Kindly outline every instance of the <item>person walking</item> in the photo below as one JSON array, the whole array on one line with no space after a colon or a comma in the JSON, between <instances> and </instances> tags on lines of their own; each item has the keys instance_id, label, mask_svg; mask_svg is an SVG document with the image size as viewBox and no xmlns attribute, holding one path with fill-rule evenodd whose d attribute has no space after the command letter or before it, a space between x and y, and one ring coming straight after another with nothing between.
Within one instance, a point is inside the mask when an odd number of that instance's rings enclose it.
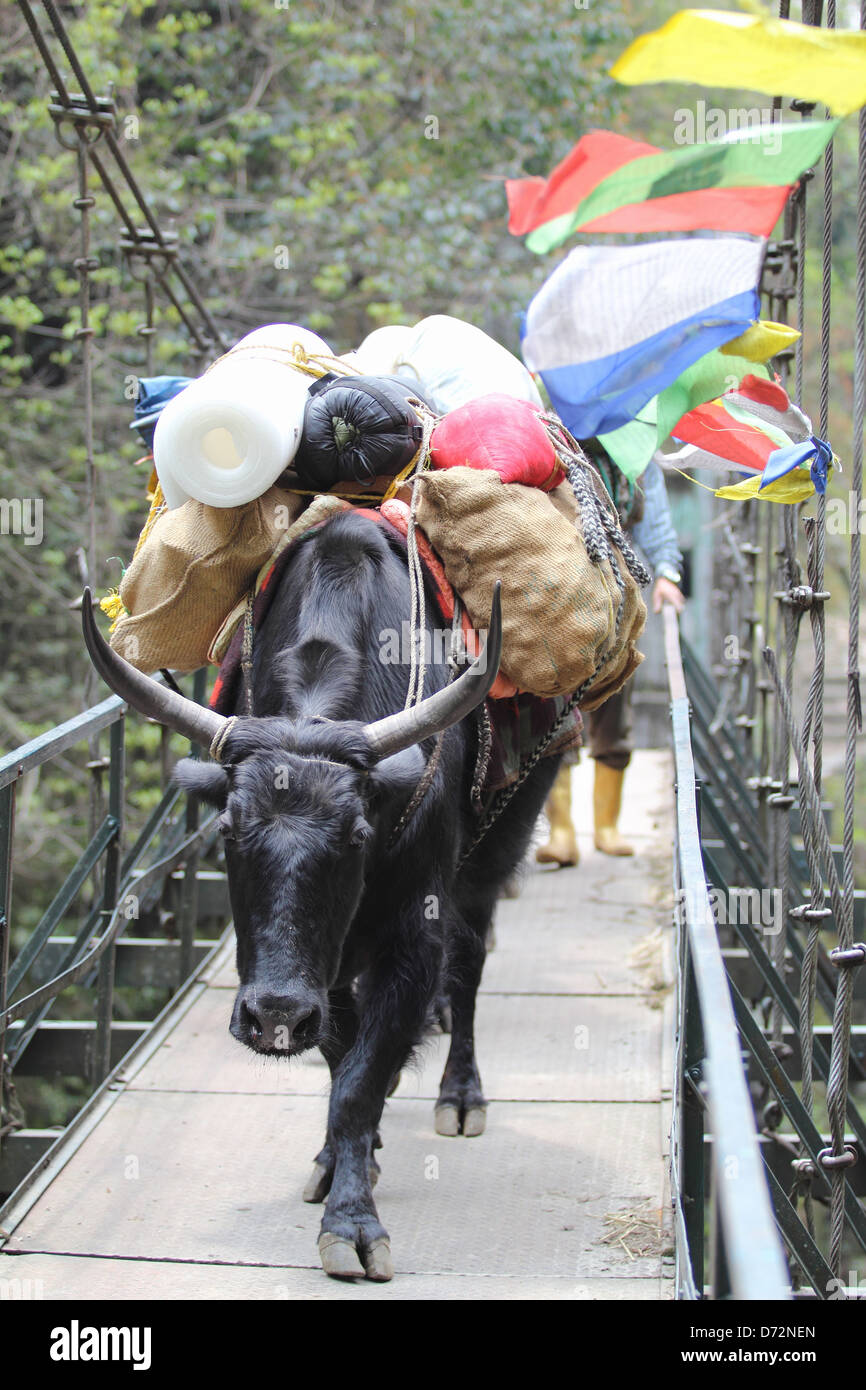
<instances>
[{"instance_id":1,"label":"person walking","mask_svg":"<svg viewBox=\"0 0 866 1390\"><path fill-rule=\"evenodd\" d=\"M640 477L637 486L631 489L596 439L582 442L582 447L596 463L617 506L621 521L653 570L654 580L650 603L657 614L667 602L680 613L686 603L681 586L683 561L671 515L662 469L654 458ZM612 856L631 856L635 850L618 829L625 775L632 753L631 696L632 680L597 709L587 714L589 752L595 763L593 807L595 849ZM564 762L558 773L545 808L550 827L549 840L536 851L537 862L571 866L579 862L577 839L571 816L571 768Z\"/></svg>"}]
</instances>

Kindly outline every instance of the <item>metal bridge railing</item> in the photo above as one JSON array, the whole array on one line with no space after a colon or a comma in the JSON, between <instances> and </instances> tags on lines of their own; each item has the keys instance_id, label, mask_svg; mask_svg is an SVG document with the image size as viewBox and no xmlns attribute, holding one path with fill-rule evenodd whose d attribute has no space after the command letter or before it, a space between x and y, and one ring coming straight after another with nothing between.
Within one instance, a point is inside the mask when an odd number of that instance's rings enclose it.
<instances>
[{"instance_id":1,"label":"metal bridge railing","mask_svg":"<svg viewBox=\"0 0 866 1390\"><path fill-rule=\"evenodd\" d=\"M699 829L698 789L691 746L689 702L680 653L677 614L668 604L663 608L676 775L676 849L674 859L674 882L678 939L677 1086L671 1142L672 1188L676 1202L677 1297L700 1298L707 1282L710 1296L752 1300L787 1299L789 1283L761 1157L753 1110L745 1075L729 986L704 872ZM704 1256L708 1206L710 1245L708 1261ZM711 1138L711 1160L705 1161L706 1137Z\"/></svg>"},{"instance_id":2,"label":"metal bridge railing","mask_svg":"<svg viewBox=\"0 0 866 1390\"><path fill-rule=\"evenodd\" d=\"M124 1031L112 1017L118 964L125 983L180 987L203 957L202 943L196 941L198 858L215 829L215 815L199 826L197 802L190 798L182 815L177 809L181 793L167 789L133 845L124 852L125 704L113 697L0 759L0 1192L9 1188L10 1174L20 1175L25 1159L8 1162L12 1149L25 1156L43 1152L51 1136L22 1136L11 1084L16 1067L39 1071L33 1055L56 1062L57 1051L78 1049L75 1065L96 1088L105 1082L123 1046L133 1045L142 1033L137 1024ZM154 375L157 292L172 306L189 337L196 371L209 356L229 346L183 260L174 235L162 230L154 208L133 172L118 134L116 109L111 94L98 94L80 59L60 5L44 0L40 5L17 1L51 85L48 109L60 145L76 154L79 251L73 266L79 281L79 324L73 336L80 347L87 509L86 578L98 590L97 521L98 478L94 450L94 374L91 278L100 263L94 255L92 215L98 190L110 201L122 228L120 245L131 274L144 290L144 322L136 329L143 343L145 373ZM66 749L88 741L92 774L91 839L17 957L10 961L12 866L16 787L20 777L59 758ZM128 895L155 902L180 862L185 866L177 897L178 941L141 940L124 951ZM51 1039L49 1011L63 991L83 982L94 985L94 1018L76 1031L61 1025ZM71 938L56 934L89 883L96 899ZM111 746L106 769L97 753L95 739L107 729ZM203 698L205 671L197 673L195 698ZM95 673L88 671L85 701L96 687ZM102 805L101 776L108 770L107 805ZM168 738L164 730L162 763L164 773Z\"/></svg>"},{"instance_id":3,"label":"metal bridge railing","mask_svg":"<svg viewBox=\"0 0 866 1390\"><path fill-rule=\"evenodd\" d=\"M803 336L773 363L793 400L814 418L816 435L832 442L843 468L806 504L780 506L757 500L730 506L714 525L714 622L703 643L713 674L668 627L669 659L678 684L684 674L691 714L688 732L683 688L673 697L681 835L695 831L683 817L681 761L693 762L699 788L698 824L706 890L682 882L689 921L682 927L682 1097L677 1112L678 1197L684 1295L737 1293L742 1221L725 1230L726 1194L715 1135L721 1096L731 1082L711 1061L717 1006L737 1030L728 1056L742 1052L757 1138L795 1298L861 1298L866 1282L866 1115L866 987L863 883L857 878L858 756L863 743L860 683L864 418L866 414L866 110L860 110L859 131L845 124L827 147L821 169L802 178L786 207L781 237L767 248L763 285L767 319L793 322ZM694 948L704 935L703 949L726 970L727 983L713 1003ZM798 17L808 24L836 27L835 0L803 0ZM855 226L834 212L834 193L846 183L848 207L856 158L857 213ZM834 799L841 811L840 844L831 843L829 777L839 777ZM820 116L813 102L791 101L784 119ZM763 1239L751 1234L748 1258L763 1260ZM700 873L680 846L679 872ZM704 1174L709 1171L716 1189L707 1213ZM701 1127L707 1114L712 1135L708 1160ZM737 1181L737 1203L750 1207L754 1200ZM709 1280L704 1269L704 1230L710 1238ZM866 0L860 0L860 29L866 29ZM774 100L772 118L781 120L783 101ZM789 17L789 0L780 0L780 14Z\"/></svg>"},{"instance_id":4,"label":"metal bridge railing","mask_svg":"<svg viewBox=\"0 0 866 1390\"><path fill-rule=\"evenodd\" d=\"M147 1025L138 1023L125 1028L114 1020L114 1002L119 944L127 927L157 903L166 885L181 864L184 872L176 888L175 939L170 972L159 971L159 984L179 989L201 962L202 943L196 941L200 855L216 839L216 812L200 822L198 802L174 787L168 786L128 850L124 846L126 703L113 696L0 758L0 1190L10 1187L9 1173L20 1177L27 1163L9 1161L9 1152L21 1136L23 1120L14 1095L13 1076L30 1048L41 1042L47 1066L59 1074L84 1074L93 1089L102 1084L127 1048L140 1039ZM107 770L109 786L91 837L38 923L12 959L13 862L16 795L22 777L53 762L75 745L88 744L92 753L95 737L107 729L110 743L108 760L92 758L88 765L96 783ZM93 1022L56 1026L51 1048L51 1024L45 1018L65 990L82 982L93 990ZM127 971L123 977L126 984L154 983L155 971L140 968L151 948L169 944L155 939L137 943L137 971ZM28 1157L40 1156L56 1136L47 1131L36 1144L33 1131L26 1131ZM58 928L77 915L80 921L73 936L57 936ZM203 698L206 673L203 669L194 677L194 697ZM93 902L82 914L79 903L89 886Z\"/></svg>"}]
</instances>

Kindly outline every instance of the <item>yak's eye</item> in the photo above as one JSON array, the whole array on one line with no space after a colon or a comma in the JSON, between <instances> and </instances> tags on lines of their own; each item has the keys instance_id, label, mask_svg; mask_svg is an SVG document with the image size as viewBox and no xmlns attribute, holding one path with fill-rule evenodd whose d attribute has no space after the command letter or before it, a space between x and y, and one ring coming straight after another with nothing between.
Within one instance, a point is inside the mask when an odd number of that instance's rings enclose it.
<instances>
[{"instance_id":1,"label":"yak's eye","mask_svg":"<svg viewBox=\"0 0 866 1390\"><path fill-rule=\"evenodd\" d=\"M355 847L360 846L368 840L372 833L372 828L364 818L359 816L355 822L349 834L349 844Z\"/></svg>"},{"instance_id":2,"label":"yak's eye","mask_svg":"<svg viewBox=\"0 0 866 1390\"><path fill-rule=\"evenodd\" d=\"M219 831L223 838L229 840L234 839L231 816L226 810L219 816L218 827Z\"/></svg>"}]
</instances>

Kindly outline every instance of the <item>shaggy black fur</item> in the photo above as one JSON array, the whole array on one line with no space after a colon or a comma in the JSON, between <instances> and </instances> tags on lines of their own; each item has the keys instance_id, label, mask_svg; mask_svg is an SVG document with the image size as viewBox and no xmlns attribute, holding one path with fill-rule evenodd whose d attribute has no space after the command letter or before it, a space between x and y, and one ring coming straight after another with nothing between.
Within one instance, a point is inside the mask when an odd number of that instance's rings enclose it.
<instances>
[{"instance_id":1,"label":"shaggy black fur","mask_svg":"<svg viewBox=\"0 0 866 1390\"><path fill-rule=\"evenodd\" d=\"M363 733L364 725L404 707L409 669L382 661L388 633L410 619L410 593L405 557L370 519L346 513L311 533L297 545L255 645L253 719L240 721L228 738L221 769L185 760L177 769L177 781L220 806L236 931L240 981L230 1031L253 1050L294 1054L318 1044L330 1065L332 1080L328 1125L312 1199L328 1198L321 1229L352 1242L365 1264L371 1243L385 1236L372 1197L378 1126L389 1085L425 1034L438 996L448 995L452 1016L451 1045L438 1103L462 1114L485 1107L473 1042L475 1000L485 956L485 937L501 886L522 858L559 760L543 759L463 869L457 867L477 828L468 795L476 754L475 720L471 717L445 734L439 767L427 797L392 850L388 839L417 782L425 761L417 746L374 766ZM447 667L434 663L427 669L425 694L447 683ZM428 627L436 604L428 594Z\"/></svg>"}]
</instances>

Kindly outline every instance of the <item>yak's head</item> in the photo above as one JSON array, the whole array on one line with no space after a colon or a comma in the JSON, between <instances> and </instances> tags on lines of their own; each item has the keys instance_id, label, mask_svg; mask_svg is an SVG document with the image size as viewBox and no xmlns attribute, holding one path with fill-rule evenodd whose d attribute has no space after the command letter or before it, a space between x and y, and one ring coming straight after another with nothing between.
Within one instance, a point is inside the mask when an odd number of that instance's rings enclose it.
<instances>
[{"instance_id":1,"label":"yak's head","mask_svg":"<svg viewBox=\"0 0 866 1390\"><path fill-rule=\"evenodd\" d=\"M175 781L219 809L237 941L237 964L241 983L230 1024L234 1037L257 1051L292 1055L318 1043L327 1021L327 996L340 971L345 938L361 899L369 857L379 849L389 817L381 814L383 807L406 803L424 765L416 745L376 762L362 724L254 719L241 719L227 731L219 765L186 758L175 767Z\"/></svg>"},{"instance_id":2,"label":"yak's head","mask_svg":"<svg viewBox=\"0 0 866 1390\"><path fill-rule=\"evenodd\" d=\"M213 763L185 758L175 769L177 782L219 810L236 934L240 984L231 1021L232 1035L259 1053L295 1055L319 1043L326 1028L328 993L338 979L346 934L358 908L371 855L381 852L396 808L405 806L424 766L419 743L464 718L485 697L497 673L501 649L501 617L497 585L485 650L458 679L412 708L368 724L323 719L227 718L201 706L139 672L108 647L95 625L89 589L83 599L84 636L93 664L109 686L135 709L212 750Z\"/></svg>"}]
</instances>

